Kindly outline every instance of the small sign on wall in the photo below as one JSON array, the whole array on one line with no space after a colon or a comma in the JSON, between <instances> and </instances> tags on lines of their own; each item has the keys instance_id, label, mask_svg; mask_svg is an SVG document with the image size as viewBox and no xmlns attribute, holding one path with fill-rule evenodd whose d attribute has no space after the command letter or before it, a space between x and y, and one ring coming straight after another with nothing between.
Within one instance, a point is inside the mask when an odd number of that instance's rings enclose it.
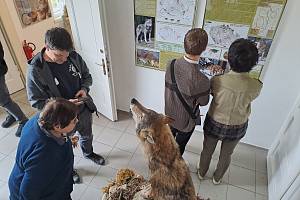
<instances>
[{"instance_id":1,"label":"small sign on wall","mask_svg":"<svg viewBox=\"0 0 300 200\"><path fill-rule=\"evenodd\" d=\"M14 0L15 6L21 23L22 27L25 27L29 25L37 23L51 17L51 11L49 5L48 0Z\"/></svg>"}]
</instances>

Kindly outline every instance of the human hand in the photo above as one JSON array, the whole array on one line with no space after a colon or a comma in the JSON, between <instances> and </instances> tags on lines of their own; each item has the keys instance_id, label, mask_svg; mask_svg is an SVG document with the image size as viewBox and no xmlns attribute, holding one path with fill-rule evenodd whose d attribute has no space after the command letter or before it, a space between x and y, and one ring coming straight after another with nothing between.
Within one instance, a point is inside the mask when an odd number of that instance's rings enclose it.
<instances>
[{"instance_id":1,"label":"human hand","mask_svg":"<svg viewBox=\"0 0 300 200\"><path fill-rule=\"evenodd\" d=\"M76 135L75 135L71 137L71 141L73 148L77 147L78 145L79 137Z\"/></svg>"},{"instance_id":2,"label":"human hand","mask_svg":"<svg viewBox=\"0 0 300 200\"><path fill-rule=\"evenodd\" d=\"M68 100L78 106L84 103L82 100L78 99L70 99Z\"/></svg>"},{"instance_id":3,"label":"human hand","mask_svg":"<svg viewBox=\"0 0 300 200\"><path fill-rule=\"evenodd\" d=\"M79 98L77 97L86 97L87 96L86 91L81 89L81 90L78 91L75 96L75 97Z\"/></svg>"}]
</instances>

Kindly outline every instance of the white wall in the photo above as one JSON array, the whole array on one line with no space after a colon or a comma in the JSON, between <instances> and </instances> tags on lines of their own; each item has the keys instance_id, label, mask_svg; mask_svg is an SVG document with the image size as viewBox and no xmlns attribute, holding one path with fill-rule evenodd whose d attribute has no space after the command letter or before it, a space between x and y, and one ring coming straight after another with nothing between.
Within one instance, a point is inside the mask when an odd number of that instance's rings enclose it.
<instances>
[{"instance_id":1,"label":"white wall","mask_svg":"<svg viewBox=\"0 0 300 200\"><path fill-rule=\"evenodd\" d=\"M277 135L284 121L287 117L293 106L300 91L300 80L299 76L300 72L300 41L299 37L300 33L300 28L299 24L300 14L299 10L300 6L300 0L288 0L283 16L271 48L269 64L265 68L263 81L264 85L261 95L254 103L252 107L252 115L250 118L250 125L244 141L248 143L267 148L269 148Z\"/></svg>"},{"instance_id":2,"label":"white wall","mask_svg":"<svg viewBox=\"0 0 300 200\"><path fill-rule=\"evenodd\" d=\"M27 26L23 28L19 19L13 0L4 0L14 25L20 41L20 44L22 44L22 41L25 40L28 42L31 42L35 44L37 49L36 49L35 53L39 52L43 47L44 45L44 33L50 28L55 26L53 17L44 20L38 23L31 25Z\"/></svg>"},{"instance_id":3,"label":"white wall","mask_svg":"<svg viewBox=\"0 0 300 200\"><path fill-rule=\"evenodd\" d=\"M270 58L269 66L265 74L264 85L261 96L253 104L253 111L248 132L243 140L243 142L262 147L269 148L276 135L292 106L299 91L300 79L298 78L300 70L300 66L297 53L299 54L299 46L294 43L300 41L296 36L300 35L300 29L297 21L300 17L300 13L296 13L296 8L300 6L300 1L296 0L289 0L270 53ZM112 0L107 2L108 25L111 49L112 64L117 105L118 109L128 111L130 99L134 97L140 100L144 105L153 109L159 112L163 112L164 108L164 72L138 67L135 66L135 52L134 29L134 9L133 0ZM200 26L202 23L205 0L199 0L196 26ZM207 107L202 110L203 115Z\"/></svg>"}]
</instances>

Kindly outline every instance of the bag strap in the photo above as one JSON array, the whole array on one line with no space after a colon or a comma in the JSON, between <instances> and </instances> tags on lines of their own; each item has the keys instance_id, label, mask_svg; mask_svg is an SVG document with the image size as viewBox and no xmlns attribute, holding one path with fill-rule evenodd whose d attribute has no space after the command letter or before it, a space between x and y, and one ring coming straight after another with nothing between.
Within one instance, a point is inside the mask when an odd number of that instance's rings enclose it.
<instances>
[{"instance_id":1,"label":"bag strap","mask_svg":"<svg viewBox=\"0 0 300 200\"><path fill-rule=\"evenodd\" d=\"M192 119L196 119L197 118L194 114L192 110L185 100L184 99L181 93L178 88L175 77L174 66L176 59L173 59L170 66L171 68L171 73L172 87L175 91L177 95L184 107L187 112L188 112Z\"/></svg>"}]
</instances>

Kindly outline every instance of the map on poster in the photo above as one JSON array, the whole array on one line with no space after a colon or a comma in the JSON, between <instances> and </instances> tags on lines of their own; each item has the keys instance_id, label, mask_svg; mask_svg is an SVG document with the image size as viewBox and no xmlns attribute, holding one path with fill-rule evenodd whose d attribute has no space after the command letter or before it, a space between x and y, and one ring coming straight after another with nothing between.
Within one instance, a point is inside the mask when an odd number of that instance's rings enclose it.
<instances>
[{"instance_id":1,"label":"map on poster","mask_svg":"<svg viewBox=\"0 0 300 200\"><path fill-rule=\"evenodd\" d=\"M184 39L184 37L186 33L190 28L189 26L184 26L172 24L157 22L156 27L156 41L162 42L166 42L174 44L179 44L183 45Z\"/></svg>"},{"instance_id":2,"label":"map on poster","mask_svg":"<svg viewBox=\"0 0 300 200\"><path fill-rule=\"evenodd\" d=\"M239 38L247 38L248 33L249 31L249 27L248 25L234 24L221 22L211 21L206 21L204 25L204 29L205 29L209 36L208 46L214 46L226 48L229 48L230 44L234 41Z\"/></svg>"},{"instance_id":3,"label":"map on poster","mask_svg":"<svg viewBox=\"0 0 300 200\"><path fill-rule=\"evenodd\" d=\"M157 21L173 23L179 24L188 25L192 26L193 22L196 0L158 0L157 5Z\"/></svg>"},{"instance_id":4,"label":"map on poster","mask_svg":"<svg viewBox=\"0 0 300 200\"><path fill-rule=\"evenodd\" d=\"M224 64L220 61L227 61L228 57L228 49L232 42L239 38L246 38L254 42L258 49L259 58L258 63L250 73L253 78L259 79L260 74L264 65L265 65L271 44L287 0L207 0L206 5L204 21L204 28L207 32L209 36L208 46L205 52L203 52L202 56L205 60L202 62L217 65Z\"/></svg>"},{"instance_id":5,"label":"map on poster","mask_svg":"<svg viewBox=\"0 0 300 200\"><path fill-rule=\"evenodd\" d=\"M280 4L270 3L268 5L263 7L261 6L257 7L256 14L253 21L250 34L258 37L271 38L273 37L283 9L283 5Z\"/></svg>"}]
</instances>

